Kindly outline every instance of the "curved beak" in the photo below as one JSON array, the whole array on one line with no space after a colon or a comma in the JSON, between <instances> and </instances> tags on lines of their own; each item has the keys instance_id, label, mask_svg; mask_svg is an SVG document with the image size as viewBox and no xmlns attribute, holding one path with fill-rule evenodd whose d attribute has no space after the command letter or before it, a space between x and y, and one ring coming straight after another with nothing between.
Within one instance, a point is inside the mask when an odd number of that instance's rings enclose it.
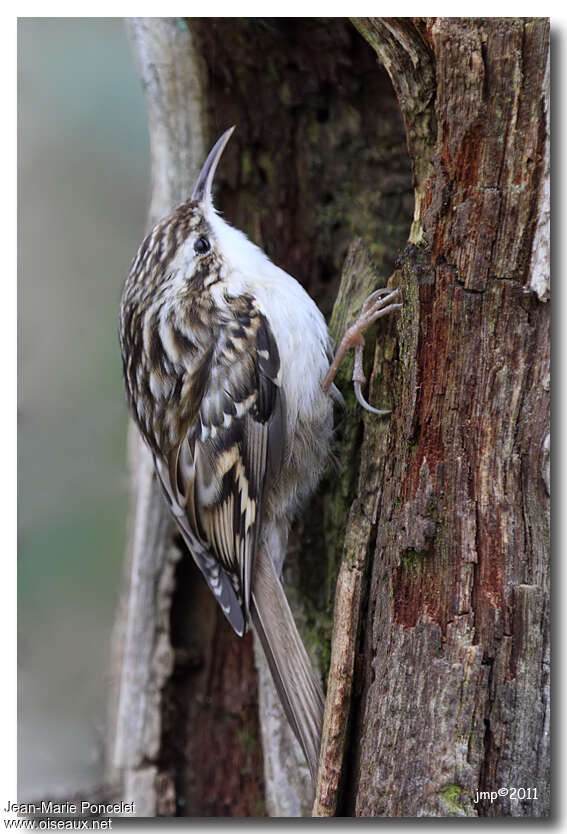
<instances>
[{"instance_id":1,"label":"curved beak","mask_svg":"<svg viewBox=\"0 0 567 834\"><path fill-rule=\"evenodd\" d=\"M232 126L221 135L209 153L198 177L191 196L191 201L201 202L208 201L212 202L212 184L215 172L225 147L236 127Z\"/></svg>"}]
</instances>

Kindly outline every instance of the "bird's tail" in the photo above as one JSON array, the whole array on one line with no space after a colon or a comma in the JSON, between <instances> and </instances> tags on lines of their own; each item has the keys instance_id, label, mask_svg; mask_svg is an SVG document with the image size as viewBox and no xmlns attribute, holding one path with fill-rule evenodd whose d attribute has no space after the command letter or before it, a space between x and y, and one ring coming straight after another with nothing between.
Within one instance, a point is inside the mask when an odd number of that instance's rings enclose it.
<instances>
[{"instance_id":1,"label":"bird's tail","mask_svg":"<svg viewBox=\"0 0 567 834\"><path fill-rule=\"evenodd\" d=\"M324 709L324 696L299 633L281 584L277 576L271 560L264 548L260 546L255 559L250 611L253 624L260 640L271 671L272 677L288 720L305 754L314 784L316 780Z\"/></svg>"}]
</instances>

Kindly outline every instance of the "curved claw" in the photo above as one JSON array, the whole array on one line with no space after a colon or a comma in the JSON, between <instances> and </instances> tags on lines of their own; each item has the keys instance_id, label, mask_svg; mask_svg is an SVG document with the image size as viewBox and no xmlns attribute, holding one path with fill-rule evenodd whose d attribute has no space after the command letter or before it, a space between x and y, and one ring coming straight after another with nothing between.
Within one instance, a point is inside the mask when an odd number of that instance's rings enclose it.
<instances>
[{"instance_id":1,"label":"curved claw","mask_svg":"<svg viewBox=\"0 0 567 834\"><path fill-rule=\"evenodd\" d=\"M377 415L385 415L390 414L391 410L380 410L373 407L366 401L362 393L361 387L365 382L362 363L364 343L363 331L379 318L402 308L400 287L394 289L383 287L372 292L365 301L355 323L349 327L337 349L332 363L322 383L323 390L328 391L339 366L348 350L353 347L355 352L353 375L354 390L357 401L363 409Z\"/></svg>"},{"instance_id":2,"label":"curved claw","mask_svg":"<svg viewBox=\"0 0 567 834\"><path fill-rule=\"evenodd\" d=\"M356 398L359 404L366 410L374 414L381 415L386 415L391 413L391 410L380 410L373 407L366 401L362 393L361 388L361 383L356 379L353 384L354 389Z\"/></svg>"}]
</instances>

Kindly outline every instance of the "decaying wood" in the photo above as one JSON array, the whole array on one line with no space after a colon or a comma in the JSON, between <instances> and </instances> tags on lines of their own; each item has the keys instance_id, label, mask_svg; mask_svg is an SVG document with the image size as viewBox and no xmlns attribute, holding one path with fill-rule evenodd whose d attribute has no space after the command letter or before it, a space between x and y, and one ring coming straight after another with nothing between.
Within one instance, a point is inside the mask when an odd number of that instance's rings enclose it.
<instances>
[{"instance_id":1,"label":"decaying wood","mask_svg":"<svg viewBox=\"0 0 567 834\"><path fill-rule=\"evenodd\" d=\"M432 154L436 132L436 117L434 103L436 93L435 64L429 44L424 34L424 24L416 25L411 18L353 18L353 23L368 42L373 46L392 81L404 119L408 148L412 162L414 181L414 216L409 238L410 243L418 244L423 241L422 217L425 194L425 185L431 174Z\"/></svg>"},{"instance_id":2,"label":"decaying wood","mask_svg":"<svg viewBox=\"0 0 567 834\"><path fill-rule=\"evenodd\" d=\"M347 745L355 661L360 636L366 585L367 562L376 518L377 495L383 470L389 419L383 416L366 415L356 499L350 509L342 559L337 580L333 616L332 645L318 776L312 817L336 816L340 798L341 774ZM351 245L345 264L341 283L331 322L331 332L336 342L354 321L365 299L378 285L374 267L362 241L358 240ZM393 357L395 325L382 321L378 327L377 350L384 363L391 362ZM356 403L349 417L354 421L361 416ZM343 379L352 369L352 364L348 362L348 369L343 369ZM379 407L386 410L389 403L380 401ZM387 370L382 365L382 380ZM381 392L383 397L387 395L384 387Z\"/></svg>"},{"instance_id":3,"label":"decaying wood","mask_svg":"<svg viewBox=\"0 0 567 834\"><path fill-rule=\"evenodd\" d=\"M549 447L549 366L548 243L548 21L540 19L422 19L356 22L385 63L397 91L407 85L408 62L428 51L435 70L435 98L425 89L420 96L434 108L434 118L400 94L411 152L428 156L414 161L414 171L427 172L416 186L421 195L413 229L422 228L421 246L409 246L399 266L405 301L399 328L399 370L393 384L394 406L380 496L363 651L356 664L363 686L353 725L350 767L345 775L343 812L364 816L483 815L546 816L549 812ZM477 798L477 791L503 791L496 802ZM435 127L435 133L417 143L411 138Z\"/></svg>"}]
</instances>

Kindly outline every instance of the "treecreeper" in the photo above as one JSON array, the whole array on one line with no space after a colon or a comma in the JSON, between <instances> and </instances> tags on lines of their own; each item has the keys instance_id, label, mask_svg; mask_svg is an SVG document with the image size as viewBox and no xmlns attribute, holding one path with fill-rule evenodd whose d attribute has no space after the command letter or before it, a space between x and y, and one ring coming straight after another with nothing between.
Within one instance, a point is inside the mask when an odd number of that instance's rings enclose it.
<instances>
[{"instance_id":1,"label":"treecreeper","mask_svg":"<svg viewBox=\"0 0 567 834\"><path fill-rule=\"evenodd\" d=\"M284 711L306 757L312 777L316 781L324 705L323 689L303 644L282 587L281 576L290 525L299 507L316 487L328 459L333 428L333 401L341 397L332 381L346 350L355 347L354 387L361 406L381 415L363 399L363 330L378 318L401 307L399 290L379 289L368 297L354 325L347 331L334 356L325 320L313 300L295 279L271 262L264 252L217 214L212 201L212 186L215 170L234 127L221 136L208 155L189 200L177 207L151 230L135 255L123 290L119 330L125 384L130 411L151 453L167 504L191 554L236 634L241 637L251 623L261 641Z\"/></svg>"}]
</instances>

